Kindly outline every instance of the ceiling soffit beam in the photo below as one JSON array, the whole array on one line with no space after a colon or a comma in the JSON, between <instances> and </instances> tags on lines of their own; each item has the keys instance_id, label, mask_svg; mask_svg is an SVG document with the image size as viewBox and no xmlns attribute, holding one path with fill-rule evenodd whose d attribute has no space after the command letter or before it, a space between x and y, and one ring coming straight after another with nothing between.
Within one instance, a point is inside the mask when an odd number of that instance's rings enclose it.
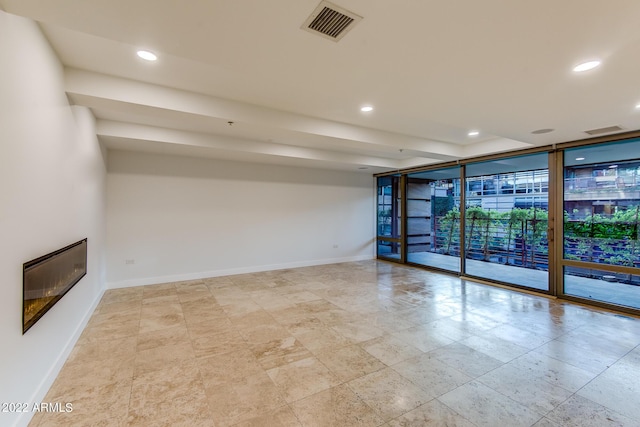
<instances>
[{"instance_id":1,"label":"ceiling soffit beam","mask_svg":"<svg viewBox=\"0 0 640 427\"><path fill-rule=\"evenodd\" d=\"M121 101L129 103L149 106L186 113L239 122L252 123L273 128L278 128L334 138L354 140L363 143L416 151L422 153L424 157L442 160L454 160L463 156L463 147L449 143L430 140L311 117L185 91L71 68L66 68L65 73L65 84L67 93Z\"/></svg>"},{"instance_id":2,"label":"ceiling soffit beam","mask_svg":"<svg viewBox=\"0 0 640 427\"><path fill-rule=\"evenodd\" d=\"M125 140L135 140L213 149L292 158L323 161L347 164L396 169L403 167L404 163L393 159L388 159L300 147L274 143L260 142L244 139L218 135L205 134L150 126L103 120L96 120L96 132L99 137L118 138Z\"/></svg>"},{"instance_id":3,"label":"ceiling soffit beam","mask_svg":"<svg viewBox=\"0 0 640 427\"><path fill-rule=\"evenodd\" d=\"M505 138L496 138L491 140L485 141L470 145L464 147L464 158L467 158L486 155L489 153L491 154L509 151L514 151L533 147L533 144L523 142Z\"/></svg>"}]
</instances>

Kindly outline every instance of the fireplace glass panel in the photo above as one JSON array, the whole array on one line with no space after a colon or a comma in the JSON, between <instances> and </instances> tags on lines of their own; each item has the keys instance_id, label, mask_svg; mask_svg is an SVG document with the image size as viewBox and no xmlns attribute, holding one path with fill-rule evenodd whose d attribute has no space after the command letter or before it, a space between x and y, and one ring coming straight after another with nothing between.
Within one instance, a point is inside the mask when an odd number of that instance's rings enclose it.
<instances>
[{"instance_id":1,"label":"fireplace glass panel","mask_svg":"<svg viewBox=\"0 0 640 427\"><path fill-rule=\"evenodd\" d=\"M34 324L67 292L86 274L87 254L87 238L51 253L28 262L23 265L23 334Z\"/></svg>"}]
</instances>

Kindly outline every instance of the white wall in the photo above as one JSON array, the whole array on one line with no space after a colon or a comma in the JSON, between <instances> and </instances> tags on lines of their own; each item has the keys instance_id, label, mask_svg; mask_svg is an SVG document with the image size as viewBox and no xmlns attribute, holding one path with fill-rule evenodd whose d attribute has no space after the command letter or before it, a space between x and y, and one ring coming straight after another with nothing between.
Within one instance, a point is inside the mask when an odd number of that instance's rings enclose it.
<instances>
[{"instance_id":1,"label":"white wall","mask_svg":"<svg viewBox=\"0 0 640 427\"><path fill-rule=\"evenodd\" d=\"M119 151L109 151L107 184L107 287L118 287L344 261L374 258L374 228L372 212L374 194L372 177L366 174L242 163Z\"/></svg>"},{"instance_id":2,"label":"white wall","mask_svg":"<svg viewBox=\"0 0 640 427\"><path fill-rule=\"evenodd\" d=\"M64 92L62 67L37 25L29 20L10 15L0 10L0 337L0 402L41 402L102 294L105 280L104 259L104 222L106 169L103 155L95 135L93 115L86 108L70 107ZM22 266L25 262L79 240L88 237L88 274L26 333L22 336ZM0 426L26 425L32 414L0 413Z\"/></svg>"}]
</instances>

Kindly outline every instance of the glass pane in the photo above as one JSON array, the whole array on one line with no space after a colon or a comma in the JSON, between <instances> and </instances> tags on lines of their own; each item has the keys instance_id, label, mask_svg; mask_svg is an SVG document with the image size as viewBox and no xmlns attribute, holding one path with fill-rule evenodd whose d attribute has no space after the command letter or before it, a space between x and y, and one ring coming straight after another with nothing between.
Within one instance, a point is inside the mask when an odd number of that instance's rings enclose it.
<instances>
[{"instance_id":1,"label":"glass pane","mask_svg":"<svg viewBox=\"0 0 640 427\"><path fill-rule=\"evenodd\" d=\"M640 268L640 246L639 237L640 211L640 138L627 141L583 147L566 150L564 157L564 230L563 259L615 266ZM601 271L595 264L593 269L583 269L565 266L564 293L611 303L638 308L637 276L620 273Z\"/></svg>"},{"instance_id":2,"label":"glass pane","mask_svg":"<svg viewBox=\"0 0 640 427\"><path fill-rule=\"evenodd\" d=\"M631 144L638 147L630 147L627 141L614 148L609 144L605 145L608 161L603 162L603 147L599 146L565 151L564 182L564 259L636 267L640 267L640 245L638 241L638 226L640 222L640 184L638 180L640 169L640 159L628 159L628 154L640 150L640 141L636 140ZM617 157L626 157L623 161L613 160L612 153L617 153Z\"/></svg>"},{"instance_id":3,"label":"glass pane","mask_svg":"<svg viewBox=\"0 0 640 427\"><path fill-rule=\"evenodd\" d=\"M451 168L422 172L408 175L407 188L407 262L458 272L460 271L460 261L459 257L460 245L459 239L460 167Z\"/></svg>"},{"instance_id":4,"label":"glass pane","mask_svg":"<svg viewBox=\"0 0 640 427\"><path fill-rule=\"evenodd\" d=\"M467 166L465 224L465 253L467 274L542 290L548 290L548 243L547 238L548 216L548 153L531 155L471 164Z\"/></svg>"},{"instance_id":5,"label":"glass pane","mask_svg":"<svg viewBox=\"0 0 640 427\"><path fill-rule=\"evenodd\" d=\"M382 177L378 178L377 195L377 235L381 237L386 237L399 238L401 235L401 211L400 188L400 176L392 176L390 177Z\"/></svg>"},{"instance_id":6,"label":"glass pane","mask_svg":"<svg viewBox=\"0 0 640 427\"><path fill-rule=\"evenodd\" d=\"M378 256L383 257L395 259L401 259L401 247L400 243L396 242L387 241L379 240L377 244L377 252Z\"/></svg>"},{"instance_id":7,"label":"glass pane","mask_svg":"<svg viewBox=\"0 0 640 427\"><path fill-rule=\"evenodd\" d=\"M565 294L581 297L633 308L640 308L640 276L635 274L617 273L594 269L587 269L567 266L564 270L564 288Z\"/></svg>"}]
</instances>

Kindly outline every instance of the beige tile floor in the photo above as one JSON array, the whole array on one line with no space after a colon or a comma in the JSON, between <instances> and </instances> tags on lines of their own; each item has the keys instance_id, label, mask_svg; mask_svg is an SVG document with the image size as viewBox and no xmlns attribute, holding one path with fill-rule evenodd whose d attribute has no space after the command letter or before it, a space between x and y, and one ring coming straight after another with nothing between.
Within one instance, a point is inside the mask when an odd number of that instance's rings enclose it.
<instances>
[{"instance_id":1,"label":"beige tile floor","mask_svg":"<svg viewBox=\"0 0 640 427\"><path fill-rule=\"evenodd\" d=\"M640 426L640 320L564 302L465 281L458 278L376 261L366 261L164 284L107 291L45 400L74 404L72 413L38 413L30 426L463 426Z\"/></svg>"}]
</instances>

